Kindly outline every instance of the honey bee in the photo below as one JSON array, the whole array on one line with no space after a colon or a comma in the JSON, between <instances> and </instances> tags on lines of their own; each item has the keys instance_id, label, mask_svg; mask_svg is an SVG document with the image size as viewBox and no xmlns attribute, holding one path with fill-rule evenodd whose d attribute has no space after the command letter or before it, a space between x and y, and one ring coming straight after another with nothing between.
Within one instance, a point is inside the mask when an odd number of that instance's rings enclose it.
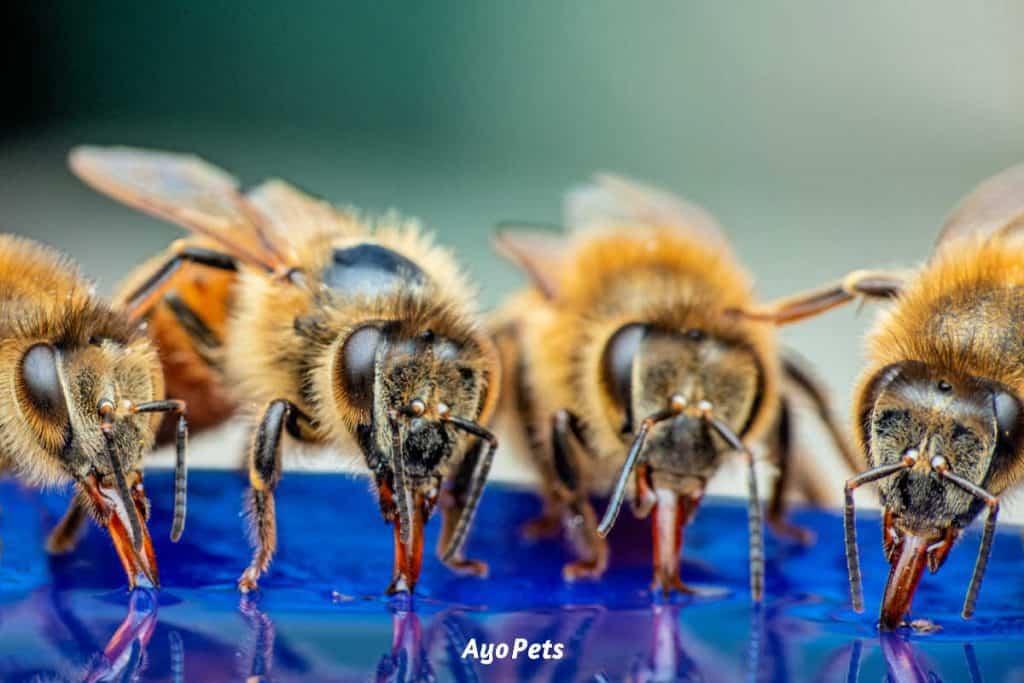
<instances>
[{"instance_id":1,"label":"honey bee","mask_svg":"<svg viewBox=\"0 0 1024 683\"><path fill-rule=\"evenodd\" d=\"M178 541L185 523L187 422L183 402L164 400L162 370L148 338L131 321L127 313L100 300L73 262L53 249L17 236L0 235L0 383L0 473L7 471L30 486L49 486L73 481L75 492L67 511L47 540L47 551L56 554L72 551L88 517L108 529L132 589L140 577L157 587L160 581L148 527L149 503L143 487L142 466L144 456L152 446L160 413L171 412L178 414L174 517L171 538Z\"/></svg>"},{"instance_id":2,"label":"honey bee","mask_svg":"<svg viewBox=\"0 0 1024 683\"><path fill-rule=\"evenodd\" d=\"M855 432L870 469L845 482L845 538L853 609L864 610L855 528L853 490L864 484L877 481L883 510L883 543L890 570L881 607L880 626L888 630L902 625L925 567L937 573L961 533L983 510L987 510L981 544L962 610L964 619L972 616L990 553L999 509L999 496L1024 476L1024 446L1021 403L1024 392L1024 337L1020 334L1024 321L1024 165L1016 166L983 182L963 200L948 219L927 262L914 273L853 273L837 285L787 299L754 313L752 317L783 322L815 314L839 304L861 298L894 299L868 337L869 362L857 386L854 401Z\"/></svg>"},{"instance_id":3,"label":"honey bee","mask_svg":"<svg viewBox=\"0 0 1024 683\"><path fill-rule=\"evenodd\" d=\"M770 326L754 323L730 312L752 304L750 280L736 260L720 227L703 209L666 194L614 176L600 176L597 181L570 194L567 201L568 236L525 231L501 232L497 248L525 271L533 287L513 297L493 322L506 373L503 408L519 415L543 486L544 513L525 528L528 536L549 535L567 527L581 557L563 567L567 580L602 576L608 564L606 540L629 488L636 516L653 515L653 590L693 592L678 576L683 529L695 514L708 482L730 451L744 455L747 465L751 588L754 599L760 599L763 587L762 515L750 443L759 440L769 446L780 470L769 508L769 520L780 532L806 540L806 531L785 522L783 495L792 482L790 405L780 386L784 377L813 401L846 459L853 459L821 389L797 364L781 361ZM587 496L611 491L611 499L600 524Z\"/></svg>"},{"instance_id":4,"label":"honey bee","mask_svg":"<svg viewBox=\"0 0 1024 683\"><path fill-rule=\"evenodd\" d=\"M497 446L496 438L484 426L493 410L500 379L496 349L476 321L471 305L472 291L449 251L436 246L414 223L387 216L374 227L281 181L269 181L244 194L230 175L191 156L132 149L86 147L72 151L70 166L85 182L123 202L186 227L195 237L174 243L164 260L123 297L138 316L166 304L185 266L219 270L233 278L228 297L223 336L212 335L220 352L206 355L226 377L234 398L263 404L248 453L250 488L247 505L254 554L237 585L243 593L255 589L277 546L273 493L281 477L281 450L284 433L306 443L346 446L353 439L365 456L385 520L393 524L395 541L394 572L387 592L413 591L421 569L424 524L439 503L444 513L438 554L454 571L484 575L486 564L463 557L461 552ZM179 296L173 305L180 327L195 339L205 320ZM195 348L209 348L208 340L196 339Z\"/></svg>"}]
</instances>

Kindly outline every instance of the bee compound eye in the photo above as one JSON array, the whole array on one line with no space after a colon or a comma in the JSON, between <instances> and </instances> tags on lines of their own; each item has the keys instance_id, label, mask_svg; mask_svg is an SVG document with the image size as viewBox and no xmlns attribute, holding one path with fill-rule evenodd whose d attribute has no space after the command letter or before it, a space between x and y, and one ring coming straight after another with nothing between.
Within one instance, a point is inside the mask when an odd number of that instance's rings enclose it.
<instances>
[{"instance_id":1,"label":"bee compound eye","mask_svg":"<svg viewBox=\"0 0 1024 683\"><path fill-rule=\"evenodd\" d=\"M38 412L59 416L67 414L66 402L57 366L58 358L56 350L48 343L40 343L29 348L23 356L19 369L21 384L25 397Z\"/></svg>"},{"instance_id":2,"label":"bee compound eye","mask_svg":"<svg viewBox=\"0 0 1024 683\"><path fill-rule=\"evenodd\" d=\"M646 325L634 323L626 325L618 330L612 335L604 349L602 361L602 371L605 384L618 405L628 409L631 399L631 389L633 364L640 345L646 333Z\"/></svg>"},{"instance_id":3,"label":"bee compound eye","mask_svg":"<svg viewBox=\"0 0 1024 683\"><path fill-rule=\"evenodd\" d=\"M998 391L994 397L994 409L1000 436L1014 440L1019 432L1019 425L1021 413L1021 407L1017 398L1004 391Z\"/></svg>"},{"instance_id":4,"label":"bee compound eye","mask_svg":"<svg viewBox=\"0 0 1024 683\"><path fill-rule=\"evenodd\" d=\"M340 353L339 373L341 381L350 401L367 410L372 406L377 351L383 339L383 333L380 328L374 325L367 325L357 329L345 340Z\"/></svg>"}]
</instances>

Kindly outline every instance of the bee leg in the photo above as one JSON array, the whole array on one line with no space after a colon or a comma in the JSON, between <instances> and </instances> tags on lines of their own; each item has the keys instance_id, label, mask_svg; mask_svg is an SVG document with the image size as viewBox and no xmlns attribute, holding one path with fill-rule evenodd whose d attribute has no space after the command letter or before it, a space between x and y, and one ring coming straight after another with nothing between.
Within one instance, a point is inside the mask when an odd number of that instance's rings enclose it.
<instances>
[{"instance_id":1,"label":"bee leg","mask_svg":"<svg viewBox=\"0 0 1024 683\"><path fill-rule=\"evenodd\" d=\"M848 437L832 410L827 391L816 377L799 363L794 357L783 357L783 372L786 378L804 394L814 406L817 417L825 428L835 448L849 468L854 473L862 471L865 465L857 454Z\"/></svg>"},{"instance_id":2,"label":"bee leg","mask_svg":"<svg viewBox=\"0 0 1024 683\"><path fill-rule=\"evenodd\" d=\"M281 449L282 433L293 407L286 399L276 399L269 404L256 430L249 453L249 471L250 485L247 514L249 521L250 540L255 549L251 562L238 581L238 589L244 593L255 589L259 578L266 570L276 549L276 527L273 492L281 477Z\"/></svg>"},{"instance_id":3,"label":"bee leg","mask_svg":"<svg viewBox=\"0 0 1024 683\"><path fill-rule=\"evenodd\" d=\"M564 505L556 500L552 500L546 495L541 514L523 524L521 528L522 535L529 540L536 540L555 537L561 534L563 526L563 513ZM1022 533L1022 542L1024 542L1024 533Z\"/></svg>"},{"instance_id":4,"label":"bee leg","mask_svg":"<svg viewBox=\"0 0 1024 683\"><path fill-rule=\"evenodd\" d=\"M442 558L450 543L466 505L474 471L486 444L484 440L477 440L465 456L452 477L444 484L439 501L442 513L442 526L437 548L437 555ZM487 577L488 565L482 561L463 558L461 552L444 563L457 573L482 577Z\"/></svg>"},{"instance_id":5,"label":"bee leg","mask_svg":"<svg viewBox=\"0 0 1024 683\"><path fill-rule=\"evenodd\" d=\"M122 308L133 320L145 316L172 284L175 275L185 263L189 262L220 270L237 271L237 263L234 257L224 253L179 241L172 246L167 260L125 298Z\"/></svg>"},{"instance_id":6,"label":"bee leg","mask_svg":"<svg viewBox=\"0 0 1024 683\"><path fill-rule=\"evenodd\" d=\"M563 577L569 581L602 577L607 568L608 558L607 541L597 533L598 520L593 507L584 495L570 503L566 524L577 551L584 558L566 564L563 568Z\"/></svg>"},{"instance_id":7,"label":"bee leg","mask_svg":"<svg viewBox=\"0 0 1024 683\"><path fill-rule=\"evenodd\" d=\"M522 525L521 532L528 540L557 537L562 533L565 504L565 497L559 484L559 477L552 464L547 445L536 427L540 420L537 414L535 405L531 398L531 388L526 379L526 367L521 358L514 366L516 371L511 379L515 384L515 410L524 429L530 455L539 476L542 491L543 507L541 514Z\"/></svg>"},{"instance_id":8,"label":"bee leg","mask_svg":"<svg viewBox=\"0 0 1024 683\"><path fill-rule=\"evenodd\" d=\"M56 555L65 554L72 551L76 546L87 518L85 508L76 494L70 502L66 512L48 536L46 543L46 550L49 554Z\"/></svg>"},{"instance_id":9,"label":"bee leg","mask_svg":"<svg viewBox=\"0 0 1024 683\"><path fill-rule=\"evenodd\" d=\"M635 494L632 506L635 517L642 519L648 517L657 503L657 497L651 485L650 472L648 465L637 465L635 472Z\"/></svg>"},{"instance_id":10,"label":"bee leg","mask_svg":"<svg viewBox=\"0 0 1024 683\"><path fill-rule=\"evenodd\" d=\"M905 277L899 273L878 271L855 271L850 273L837 283L785 298L761 308L733 312L754 320L785 324L816 316L841 305L863 299L889 299L899 295L905 285Z\"/></svg>"},{"instance_id":11,"label":"bee leg","mask_svg":"<svg viewBox=\"0 0 1024 683\"><path fill-rule=\"evenodd\" d=\"M792 427L791 410L788 400L782 399L772 441L773 457L778 469L778 475L774 483L772 494L767 509L767 524L776 535L807 545L813 544L816 535L810 530L786 520L785 496L793 478L792 467Z\"/></svg>"},{"instance_id":12,"label":"bee leg","mask_svg":"<svg viewBox=\"0 0 1024 683\"><path fill-rule=\"evenodd\" d=\"M574 436L578 444L582 446L584 442L581 427L577 418L565 409L557 412L552 418L551 441L554 468L568 498L566 510L563 514L563 522L581 559L566 564L563 568L563 577L569 581L587 578L598 578L607 570L608 554L607 541L597 532L598 520L593 507L588 499L578 463L574 462L570 433Z\"/></svg>"}]
</instances>

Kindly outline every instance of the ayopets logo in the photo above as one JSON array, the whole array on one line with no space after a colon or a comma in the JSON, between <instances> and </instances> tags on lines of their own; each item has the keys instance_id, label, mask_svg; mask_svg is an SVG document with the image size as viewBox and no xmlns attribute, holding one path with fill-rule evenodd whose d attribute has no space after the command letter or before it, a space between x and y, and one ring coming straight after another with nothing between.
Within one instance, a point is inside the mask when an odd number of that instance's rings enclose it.
<instances>
[{"instance_id":1,"label":"ayopets logo","mask_svg":"<svg viewBox=\"0 0 1024 683\"><path fill-rule=\"evenodd\" d=\"M461 654L462 659L472 659L486 665L490 664L496 660L527 658L533 660L561 660L564 655L564 644L547 640L542 643L532 643L524 638L517 638L510 644L506 642L490 643L479 643L476 638L471 638L464 648Z\"/></svg>"}]
</instances>

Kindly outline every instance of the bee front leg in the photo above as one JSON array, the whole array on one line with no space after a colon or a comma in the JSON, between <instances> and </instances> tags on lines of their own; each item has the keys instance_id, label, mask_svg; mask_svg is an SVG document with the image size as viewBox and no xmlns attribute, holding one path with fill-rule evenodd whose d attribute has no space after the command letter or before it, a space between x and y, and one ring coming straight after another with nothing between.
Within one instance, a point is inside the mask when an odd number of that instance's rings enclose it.
<instances>
[{"instance_id":1,"label":"bee front leg","mask_svg":"<svg viewBox=\"0 0 1024 683\"><path fill-rule=\"evenodd\" d=\"M259 578L269 565L276 548L276 525L273 493L281 477L281 451L282 431L294 406L286 399L276 399L269 404L256 430L249 453L249 467L250 487L247 506L250 540L254 550L251 562L238 581L238 589L244 593L255 589Z\"/></svg>"},{"instance_id":2,"label":"bee front leg","mask_svg":"<svg viewBox=\"0 0 1024 683\"><path fill-rule=\"evenodd\" d=\"M563 566L563 577L570 581L587 578L598 578L606 571L608 559L607 541L597 532L598 518L587 496L579 465L571 453L570 432L581 446L584 442L581 428L578 419L568 411L563 409L557 412L552 418L551 442L554 465L560 481L565 487L568 499L563 521L581 558Z\"/></svg>"},{"instance_id":3,"label":"bee front leg","mask_svg":"<svg viewBox=\"0 0 1024 683\"><path fill-rule=\"evenodd\" d=\"M477 440L459 464L453 476L444 484L439 501L442 514L442 527L436 551L442 559L451 542L460 519L465 509L474 471L486 445L483 440ZM486 577L488 572L488 564L480 560L466 559L459 553L444 563L456 573L481 577Z\"/></svg>"},{"instance_id":4,"label":"bee front leg","mask_svg":"<svg viewBox=\"0 0 1024 683\"><path fill-rule=\"evenodd\" d=\"M45 547L47 552L52 555L59 555L71 552L76 546L87 518L86 511L77 493L70 502L64 515L48 536Z\"/></svg>"}]
</instances>

